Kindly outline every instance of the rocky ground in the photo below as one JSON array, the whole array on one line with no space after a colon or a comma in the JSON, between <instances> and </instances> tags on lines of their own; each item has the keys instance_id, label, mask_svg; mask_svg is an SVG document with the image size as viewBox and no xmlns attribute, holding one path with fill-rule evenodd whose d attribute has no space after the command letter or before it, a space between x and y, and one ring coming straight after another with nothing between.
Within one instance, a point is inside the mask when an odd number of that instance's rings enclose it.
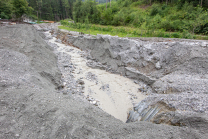
<instances>
[{"instance_id":1,"label":"rocky ground","mask_svg":"<svg viewBox=\"0 0 208 139\"><path fill-rule=\"evenodd\" d=\"M96 69L91 68L86 65L87 61L85 57L85 52L79 49L72 46L66 45L61 43L59 39L57 39L47 31L43 33L49 38L53 38L47 40L50 46L54 46L54 51L58 57L59 69L61 70L63 79L65 85L63 89L63 94L68 94L72 93L74 94L78 94L89 101L90 103L95 105L116 118L126 122L129 110L133 107L132 103L137 103L147 97L139 91L140 85L136 84L131 80L122 76L115 74L109 73L104 70ZM72 76L76 80L72 81ZM74 91L74 86L77 86L75 90Z\"/></svg>"},{"instance_id":2,"label":"rocky ground","mask_svg":"<svg viewBox=\"0 0 208 139\"><path fill-rule=\"evenodd\" d=\"M114 37L107 35L102 35L92 36L86 35L78 36L72 32L61 31L57 33L59 39L66 44L70 44L83 50L88 52L88 66L95 68L100 68L111 72L116 73L135 80L135 84L142 81L146 84L138 89L149 96L145 100L148 107L155 106L160 101L161 101L176 109L180 113L195 113L201 115L207 115L208 109L208 97L207 93L208 81L207 71L208 67L208 41L173 39L151 38L141 38L133 39Z\"/></svg>"},{"instance_id":3,"label":"rocky ground","mask_svg":"<svg viewBox=\"0 0 208 139\"><path fill-rule=\"evenodd\" d=\"M73 63L70 56L56 50L58 46L53 44L48 45L43 39L44 35L36 30L32 25L9 25L0 27L0 138L20 138L24 139L31 138L112 138L188 138L207 138L206 122L204 122L204 118L194 120L193 122L198 120L199 128L195 127L196 124L189 126L183 126L183 127L158 124L143 121L139 121L132 123L124 123L110 115L91 103L83 97L81 90L82 81L77 80L72 74L74 67L71 63ZM63 75L63 73L67 73L69 75ZM88 77L92 78L91 73ZM65 70L69 72L64 72Z\"/></svg>"}]
</instances>

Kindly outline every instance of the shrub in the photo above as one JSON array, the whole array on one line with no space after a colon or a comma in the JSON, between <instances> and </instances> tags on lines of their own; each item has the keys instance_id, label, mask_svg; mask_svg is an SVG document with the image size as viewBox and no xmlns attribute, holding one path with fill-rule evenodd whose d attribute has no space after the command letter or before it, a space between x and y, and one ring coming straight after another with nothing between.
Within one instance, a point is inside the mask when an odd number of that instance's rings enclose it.
<instances>
[{"instance_id":1,"label":"shrub","mask_svg":"<svg viewBox=\"0 0 208 139\"><path fill-rule=\"evenodd\" d=\"M150 16L154 16L160 13L160 9L159 5L155 4L154 5L153 3L152 8L150 12Z\"/></svg>"},{"instance_id":2,"label":"shrub","mask_svg":"<svg viewBox=\"0 0 208 139\"><path fill-rule=\"evenodd\" d=\"M180 34L178 33L174 33L173 32L172 37L176 38L180 38Z\"/></svg>"},{"instance_id":3,"label":"shrub","mask_svg":"<svg viewBox=\"0 0 208 139\"><path fill-rule=\"evenodd\" d=\"M165 33L164 38L170 38L170 34L166 34Z\"/></svg>"},{"instance_id":4,"label":"shrub","mask_svg":"<svg viewBox=\"0 0 208 139\"><path fill-rule=\"evenodd\" d=\"M9 19L9 16L7 15L3 12L1 12L0 17L3 19Z\"/></svg>"},{"instance_id":5,"label":"shrub","mask_svg":"<svg viewBox=\"0 0 208 139\"><path fill-rule=\"evenodd\" d=\"M112 24L113 25L117 26L122 25L121 18L117 15L115 15L113 19Z\"/></svg>"},{"instance_id":6,"label":"shrub","mask_svg":"<svg viewBox=\"0 0 208 139\"><path fill-rule=\"evenodd\" d=\"M191 34L186 30L185 29L182 33L182 38L189 39L193 39L193 35Z\"/></svg>"},{"instance_id":7,"label":"shrub","mask_svg":"<svg viewBox=\"0 0 208 139\"><path fill-rule=\"evenodd\" d=\"M135 17L133 21L134 22L132 22L134 27L140 27L145 21L145 19L141 16L137 16L139 17Z\"/></svg>"},{"instance_id":8,"label":"shrub","mask_svg":"<svg viewBox=\"0 0 208 139\"><path fill-rule=\"evenodd\" d=\"M160 37L164 37L165 35L165 30L163 29L161 29L157 34L156 36Z\"/></svg>"}]
</instances>

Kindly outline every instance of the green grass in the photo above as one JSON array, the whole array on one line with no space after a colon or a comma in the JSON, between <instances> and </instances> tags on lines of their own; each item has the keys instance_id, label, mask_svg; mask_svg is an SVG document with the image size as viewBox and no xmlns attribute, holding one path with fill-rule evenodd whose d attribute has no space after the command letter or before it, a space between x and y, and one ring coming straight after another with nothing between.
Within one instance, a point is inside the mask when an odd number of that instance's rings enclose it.
<instances>
[{"instance_id":1,"label":"green grass","mask_svg":"<svg viewBox=\"0 0 208 139\"><path fill-rule=\"evenodd\" d=\"M107 31L102 31L91 29L77 29L70 27L63 26L59 26L59 29L69 30L70 31L83 32L85 34L95 35L99 34L108 35L114 36L125 37L141 37L141 35L136 35L124 33L113 32Z\"/></svg>"},{"instance_id":2,"label":"green grass","mask_svg":"<svg viewBox=\"0 0 208 139\"><path fill-rule=\"evenodd\" d=\"M85 24L77 23L77 24L65 22L62 20L61 22L62 26L59 26L59 29L62 29L71 31L82 32L85 34L97 35L98 34L108 35L122 37L153 37L172 38L178 38L193 39L208 40L208 36L196 35L194 35L188 32L166 32L163 30L147 30L139 28L123 26L108 26L92 24Z\"/></svg>"}]
</instances>

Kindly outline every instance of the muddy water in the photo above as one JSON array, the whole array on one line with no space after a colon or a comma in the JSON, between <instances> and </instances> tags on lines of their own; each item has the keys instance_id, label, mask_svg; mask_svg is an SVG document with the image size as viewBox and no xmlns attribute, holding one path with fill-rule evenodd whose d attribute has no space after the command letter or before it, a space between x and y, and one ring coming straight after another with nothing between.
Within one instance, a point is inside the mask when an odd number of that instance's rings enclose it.
<instances>
[{"instance_id":1,"label":"muddy water","mask_svg":"<svg viewBox=\"0 0 208 139\"><path fill-rule=\"evenodd\" d=\"M74 75L75 79L80 79L84 81L84 87L85 85L84 92L83 92L86 97L90 99L91 98L96 101L90 101L93 102L91 103L96 102L96 105L106 112L110 114L116 118L119 119L124 122L127 120L127 115L129 111L133 106L133 103L137 103L144 99L146 95L140 94L142 93L137 90L141 87L137 84L136 84L131 80L122 76L114 74L109 73L104 70L97 69L93 69L87 66L86 64L87 60L81 56L82 51L72 46L67 46L67 45L55 42L56 38L54 37L53 39L49 40L49 42L57 44L59 46L58 51L68 53L71 57L71 61L74 65L76 68L74 72L73 73L73 77Z\"/></svg>"}]
</instances>

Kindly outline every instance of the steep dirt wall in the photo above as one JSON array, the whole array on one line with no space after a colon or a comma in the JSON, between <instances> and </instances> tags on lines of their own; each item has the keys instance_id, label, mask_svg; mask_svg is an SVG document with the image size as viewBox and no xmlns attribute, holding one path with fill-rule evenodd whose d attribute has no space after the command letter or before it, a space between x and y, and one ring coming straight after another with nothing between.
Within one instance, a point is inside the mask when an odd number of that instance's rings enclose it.
<instances>
[{"instance_id":1,"label":"steep dirt wall","mask_svg":"<svg viewBox=\"0 0 208 139\"><path fill-rule=\"evenodd\" d=\"M164 40L165 42L144 41L137 39L138 40L133 40L125 38L114 37L106 35L88 36L74 36L67 34L64 32L59 32L59 38L65 42L73 45L83 50L89 51L89 59L93 60L93 62L88 64L93 67L105 67L105 69L114 72L119 73L125 76L133 79L140 80L151 86L156 93L174 93L191 91L203 93L206 93L208 88L207 83L208 85L208 48L207 46L208 42L202 41L192 41L180 40L176 41Z\"/></svg>"}]
</instances>

